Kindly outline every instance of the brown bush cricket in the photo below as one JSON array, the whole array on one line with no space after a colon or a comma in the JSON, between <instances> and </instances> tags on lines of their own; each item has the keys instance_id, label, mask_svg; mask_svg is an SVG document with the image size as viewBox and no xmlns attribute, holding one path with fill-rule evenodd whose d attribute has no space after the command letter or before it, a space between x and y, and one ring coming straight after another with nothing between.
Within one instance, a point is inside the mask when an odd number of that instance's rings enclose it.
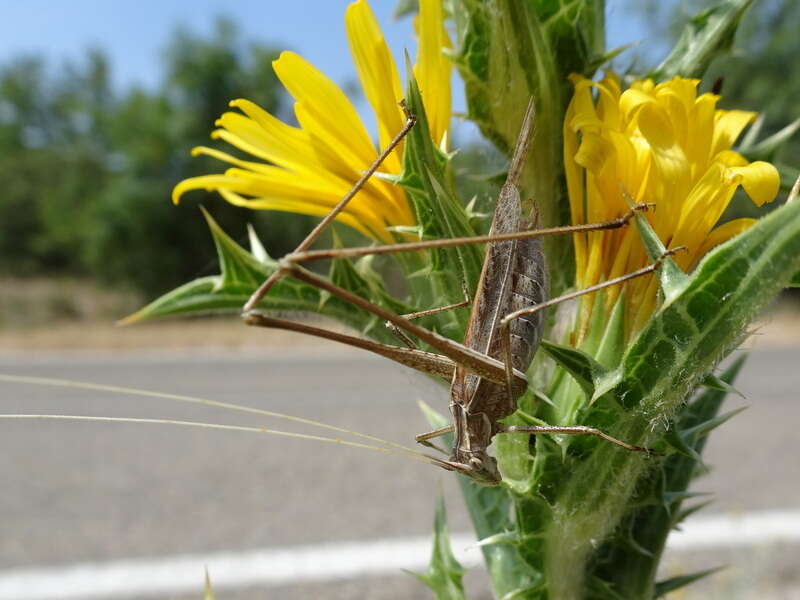
<instances>
[{"instance_id":1,"label":"brown bush cricket","mask_svg":"<svg viewBox=\"0 0 800 600\"><path fill-rule=\"evenodd\" d=\"M501 479L496 460L486 451L497 433L593 435L632 451L649 451L614 438L597 429L584 426L507 426L499 421L515 412L518 398L527 388L528 382L524 373L530 365L542 337L544 309L558 303L653 272L659 268L663 256L648 266L620 277L552 299L547 299L547 274L541 242L542 236L618 228L627 225L636 211L647 208L641 203L613 221L537 230L535 220L523 220L519 184L532 136L534 110L532 99L525 114L506 180L499 194L490 233L482 236L401 243L375 247L363 247L328 250L307 250L310 246L358 191L415 123L415 117L405 109L407 120L405 126L348 193L291 254L280 260L278 268L251 297L243 309L243 318L250 325L286 329L334 340L371 351L418 370L450 380L450 406L453 422L451 426L417 436L417 441L429 445L428 439L454 431L454 443L449 460L434 459L443 468L459 472L485 484L498 484ZM317 259L350 257L448 247L473 243L487 243L486 255L477 289L472 296L472 309L463 344L411 323L412 318L467 305L469 301L409 315L397 315L303 268L299 263ZM278 278L289 276L317 287L383 319L408 347L393 346L270 316L255 307ZM430 353L417 348L408 336L421 340L442 354Z\"/></svg>"}]
</instances>

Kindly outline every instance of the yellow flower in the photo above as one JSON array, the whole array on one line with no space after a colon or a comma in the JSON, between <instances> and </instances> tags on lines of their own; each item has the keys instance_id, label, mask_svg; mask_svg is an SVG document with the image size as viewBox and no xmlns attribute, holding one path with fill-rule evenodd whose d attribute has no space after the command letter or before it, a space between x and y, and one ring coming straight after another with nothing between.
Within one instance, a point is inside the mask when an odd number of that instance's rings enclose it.
<instances>
[{"instance_id":1,"label":"yellow flower","mask_svg":"<svg viewBox=\"0 0 800 600\"><path fill-rule=\"evenodd\" d=\"M667 248L688 247L674 258L683 270L690 270L707 251L751 226L753 219L738 219L716 226L737 188L741 186L757 206L774 200L780 187L776 167L764 162L749 162L731 148L743 129L755 119L756 113L715 108L720 96L708 93L697 96L698 80L678 78L656 85L650 80L637 81L623 92L617 77L613 73L596 83L576 74L572 78L575 90L564 124L564 156L572 220L575 224L610 220L627 212L626 193L635 201L656 203L647 215L656 232ZM574 235L577 287L583 288L646 266L648 261L634 226L618 230ZM641 329L655 309L658 282L653 277L634 280L610 289L606 297L609 307L623 293L629 335ZM579 319L581 331L586 332L592 301L585 301Z\"/></svg>"},{"instance_id":2,"label":"yellow flower","mask_svg":"<svg viewBox=\"0 0 800 600\"><path fill-rule=\"evenodd\" d=\"M218 120L211 138L220 139L258 160L243 160L221 151L206 147L194 148L193 155L206 154L233 165L222 174L193 177L180 182L173 190L173 200L176 204L183 194L194 189L217 190L229 203L254 209L276 210L320 216L325 216L350 188L403 126L404 117L398 103L404 96L397 68L370 7L365 0L358 0L347 7L345 21L352 56L365 96L376 116L378 128L378 148L374 143L357 112L340 88L303 58L292 52L283 52L273 64L277 76L296 101L294 108L299 127L290 127L248 100L238 99L229 104L242 112L227 112ZM450 44L443 23L441 0L423 0L420 4L418 57L415 72L423 96L432 136L436 145L445 145L450 117L450 85L451 65L441 51ZM386 227L415 225L415 218L403 191L388 181L373 177L336 219L379 241L392 243L393 237ZM392 175L400 174L403 147L401 143L382 165L381 172Z\"/></svg>"}]
</instances>

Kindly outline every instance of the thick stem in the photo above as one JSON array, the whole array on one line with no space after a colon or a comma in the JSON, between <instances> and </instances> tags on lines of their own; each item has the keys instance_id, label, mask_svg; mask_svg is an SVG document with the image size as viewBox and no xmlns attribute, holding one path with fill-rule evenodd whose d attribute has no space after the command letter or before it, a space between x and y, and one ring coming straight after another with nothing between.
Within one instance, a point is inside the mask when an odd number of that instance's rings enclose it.
<instances>
[{"instance_id":1,"label":"thick stem","mask_svg":"<svg viewBox=\"0 0 800 600\"><path fill-rule=\"evenodd\" d=\"M577 600L585 597L590 561L594 552L617 525L629 508L639 478L653 463L654 459L607 444L599 444L589 457L573 472L553 508L553 517L544 533L546 542L545 576L551 591L549 598L561 600ZM640 417L631 416L614 433L623 439L641 441L645 438L645 426Z\"/></svg>"}]
</instances>

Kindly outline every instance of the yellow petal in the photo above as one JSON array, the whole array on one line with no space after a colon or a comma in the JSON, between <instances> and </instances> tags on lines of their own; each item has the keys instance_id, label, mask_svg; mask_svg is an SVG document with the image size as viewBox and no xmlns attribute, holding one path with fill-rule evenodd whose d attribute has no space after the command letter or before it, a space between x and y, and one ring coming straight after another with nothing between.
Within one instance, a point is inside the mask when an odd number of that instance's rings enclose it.
<instances>
[{"instance_id":1,"label":"yellow petal","mask_svg":"<svg viewBox=\"0 0 800 600\"><path fill-rule=\"evenodd\" d=\"M626 122L633 123L636 119L636 115L642 106L656 102L655 98L650 94L640 89L630 88L620 95L620 110Z\"/></svg>"},{"instance_id":2,"label":"yellow petal","mask_svg":"<svg viewBox=\"0 0 800 600\"><path fill-rule=\"evenodd\" d=\"M172 202L177 205L184 194L190 191L200 189L211 192L235 183L231 178L224 175L205 175L185 179L180 182L173 188L172 195Z\"/></svg>"},{"instance_id":3,"label":"yellow petal","mask_svg":"<svg viewBox=\"0 0 800 600\"><path fill-rule=\"evenodd\" d=\"M404 119L398 103L403 97L398 71L378 24L368 4L363 0L359 0L348 6L345 17L348 39L353 60L365 95L377 118L380 145L383 149L403 127ZM402 150L400 147L385 164L389 172L399 173Z\"/></svg>"},{"instance_id":4,"label":"yellow petal","mask_svg":"<svg viewBox=\"0 0 800 600\"><path fill-rule=\"evenodd\" d=\"M613 150L613 146L603 136L588 132L584 132L580 146L574 158L576 163L591 172L597 173L602 169L607 159Z\"/></svg>"},{"instance_id":5,"label":"yellow petal","mask_svg":"<svg viewBox=\"0 0 800 600\"><path fill-rule=\"evenodd\" d=\"M597 113L601 121L610 129L618 130L621 129L621 120L622 116L619 107L620 88L618 78L612 73L607 73L603 80L602 80L594 86L598 91L598 100Z\"/></svg>"},{"instance_id":6,"label":"yellow petal","mask_svg":"<svg viewBox=\"0 0 800 600\"><path fill-rule=\"evenodd\" d=\"M713 248L744 231L753 225L758 220L750 218L740 218L728 222L714 229L705 240L699 249L696 257L695 262L701 258Z\"/></svg>"},{"instance_id":7,"label":"yellow petal","mask_svg":"<svg viewBox=\"0 0 800 600\"><path fill-rule=\"evenodd\" d=\"M329 210L314 203L298 200L276 199L262 198L248 199L228 190L220 190L221 195L231 204L242 207L255 210L274 210L322 217L328 214ZM367 237L377 237L377 235L364 227L358 219L345 210L337 215L336 220L355 229ZM388 237L387 243L391 243L392 239Z\"/></svg>"},{"instance_id":8,"label":"yellow petal","mask_svg":"<svg viewBox=\"0 0 800 600\"><path fill-rule=\"evenodd\" d=\"M240 109L256 127L250 130L252 135L258 137L255 142L268 161L296 171L313 171L323 164L318 158L317 153L313 150L307 133L300 129L287 125L254 103L244 99L236 99L229 104ZM222 117L222 124L234 135L237 131L234 126L242 122L238 119L225 120L228 113Z\"/></svg>"},{"instance_id":9,"label":"yellow petal","mask_svg":"<svg viewBox=\"0 0 800 600\"><path fill-rule=\"evenodd\" d=\"M736 152L731 150L726 150L719 153L714 157L714 161L722 164L727 167L739 167L748 165L750 163L743 156Z\"/></svg>"},{"instance_id":10,"label":"yellow petal","mask_svg":"<svg viewBox=\"0 0 800 600\"><path fill-rule=\"evenodd\" d=\"M702 94L695 102L689 114L690 127L685 144L685 153L691 165L691 181L699 180L708 168L712 157L711 153L716 107L718 96L711 94Z\"/></svg>"},{"instance_id":11,"label":"yellow petal","mask_svg":"<svg viewBox=\"0 0 800 600\"><path fill-rule=\"evenodd\" d=\"M659 181L661 195L666 198L683 198L688 191L690 180L690 169L688 160L683 150L677 142L673 129L665 110L653 102L642 105L638 113L639 128L651 147L655 170L658 172L652 175ZM665 219L668 215L659 218Z\"/></svg>"},{"instance_id":12,"label":"yellow petal","mask_svg":"<svg viewBox=\"0 0 800 600\"><path fill-rule=\"evenodd\" d=\"M297 177L281 168L265 166L267 172L256 174L236 168L228 169L224 175L212 175L190 178L179 183L173 191L173 201L177 203L183 194L194 189L204 189L208 191L229 192L273 200L301 201L318 206L320 211L329 212L341 198L344 192L332 186L326 181L313 181ZM348 206L349 212L360 219L363 224L373 230L379 231L385 227L384 219L372 209L376 199L367 196L355 197Z\"/></svg>"},{"instance_id":13,"label":"yellow petal","mask_svg":"<svg viewBox=\"0 0 800 600\"><path fill-rule=\"evenodd\" d=\"M739 167L735 167L730 170L741 177L741 184L750 198L758 207L768 202L772 202L776 198L780 188L780 176L778 171L772 164L761 161L757 161L745 166Z\"/></svg>"},{"instance_id":14,"label":"yellow petal","mask_svg":"<svg viewBox=\"0 0 800 600\"><path fill-rule=\"evenodd\" d=\"M297 102L295 106L295 113L302 128L324 142L339 154L343 163L355 169L365 169L374 159L377 152L356 110L339 87L303 58L292 52L283 52L277 60L273 62L273 67L280 80Z\"/></svg>"},{"instance_id":15,"label":"yellow petal","mask_svg":"<svg viewBox=\"0 0 800 600\"><path fill-rule=\"evenodd\" d=\"M256 172L263 172L269 167L263 163L242 160L229 154L215 149L203 146L192 148L191 155L196 156L204 155L212 157L224 162L234 165L238 167Z\"/></svg>"},{"instance_id":16,"label":"yellow petal","mask_svg":"<svg viewBox=\"0 0 800 600\"><path fill-rule=\"evenodd\" d=\"M584 184L583 172L574 159L578 149L578 138L571 125L575 112L575 102L574 97L568 106L563 126L563 150L568 196L573 223L585 223ZM577 273L583 273L586 263L586 249L585 234L573 234L573 239Z\"/></svg>"},{"instance_id":17,"label":"yellow petal","mask_svg":"<svg viewBox=\"0 0 800 600\"><path fill-rule=\"evenodd\" d=\"M575 88L571 106L572 110L565 121L573 132L591 130L596 130L602 127L603 123L597 113L592 96L592 90L593 82L578 75L573 75L571 78L574 84Z\"/></svg>"},{"instance_id":18,"label":"yellow petal","mask_svg":"<svg viewBox=\"0 0 800 600\"><path fill-rule=\"evenodd\" d=\"M441 0L421 0L418 23L419 31L419 41L417 62L414 69L414 74L418 81L430 128L432 139L441 146L449 127L451 112L451 78L452 64L443 51L451 47L451 43L444 26L443 10Z\"/></svg>"},{"instance_id":19,"label":"yellow petal","mask_svg":"<svg viewBox=\"0 0 800 600\"><path fill-rule=\"evenodd\" d=\"M738 138L745 127L754 121L757 115L753 112L737 110L732 110L728 111L717 111L711 154L713 156L724 150L730 149Z\"/></svg>"},{"instance_id":20,"label":"yellow petal","mask_svg":"<svg viewBox=\"0 0 800 600\"><path fill-rule=\"evenodd\" d=\"M675 229L671 246L687 246L692 252L700 247L708 234L717 222L728 205L738 185L740 179L719 163L715 163L691 191L684 204L682 213Z\"/></svg>"}]
</instances>

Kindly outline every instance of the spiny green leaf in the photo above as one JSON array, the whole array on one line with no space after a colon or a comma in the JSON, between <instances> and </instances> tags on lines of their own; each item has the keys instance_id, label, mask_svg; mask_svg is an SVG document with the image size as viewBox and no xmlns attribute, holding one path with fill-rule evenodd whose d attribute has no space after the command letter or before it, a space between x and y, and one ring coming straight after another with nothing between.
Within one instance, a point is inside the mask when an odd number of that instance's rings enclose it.
<instances>
[{"instance_id":1,"label":"spiny green leaf","mask_svg":"<svg viewBox=\"0 0 800 600\"><path fill-rule=\"evenodd\" d=\"M651 425L675 417L689 394L704 376L737 345L760 309L773 300L800 267L800 203L795 202L779 208L756 223L751 228L710 252L689 276L687 285L671 303L660 308L628 349L621 363L622 379L612 392L627 411L627 417L618 419L607 433L640 445L651 445L658 435ZM570 479L559 489L559 502L571 507L586 506L587 518L581 521L590 524L581 531L586 543L606 537L609 524L617 522L617 518L607 519L611 511L626 511L626 505L614 501L612 494L592 493L595 489L605 491L616 482L636 480L645 475L646 465L642 459L629 453L611 453L615 449L599 446L581 463L573 467ZM677 461L675 479L680 486L669 491L685 489L694 466ZM656 521L647 522L647 536L659 544L660 535L651 532L664 530ZM606 515L606 521L589 521L588 514ZM672 456L664 460L666 469ZM617 579L610 572L608 579ZM573 547L578 541L571 538Z\"/></svg>"},{"instance_id":2,"label":"spiny green leaf","mask_svg":"<svg viewBox=\"0 0 800 600\"><path fill-rule=\"evenodd\" d=\"M606 51L601 55L597 57L588 64L588 70L594 72L598 70L618 56L627 51L637 46L639 42L633 42L619 46Z\"/></svg>"},{"instance_id":3,"label":"spiny green leaf","mask_svg":"<svg viewBox=\"0 0 800 600\"><path fill-rule=\"evenodd\" d=\"M708 388L687 404L680 412L676 420L678 429L688 429L716 416L728 392L724 389ZM740 372L748 355L742 354L736 358L726 370L717 378L726 385L731 386ZM703 441L698 439L698 445L702 447Z\"/></svg>"},{"instance_id":4,"label":"spiny green leaf","mask_svg":"<svg viewBox=\"0 0 800 600\"><path fill-rule=\"evenodd\" d=\"M707 387L728 393L733 393L743 398L744 398L744 395L727 382L711 373L710 373L705 376L701 382L703 386Z\"/></svg>"},{"instance_id":5,"label":"spiny green leaf","mask_svg":"<svg viewBox=\"0 0 800 600\"><path fill-rule=\"evenodd\" d=\"M650 558L654 558L654 552L645 547L636 540L632 525L624 529L625 533L617 536L620 542L634 552L642 556Z\"/></svg>"},{"instance_id":6,"label":"spiny green leaf","mask_svg":"<svg viewBox=\"0 0 800 600\"><path fill-rule=\"evenodd\" d=\"M599 600L631 600L626 598L619 594L614 588L613 584L596 577L592 577L588 583L589 593L588 597Z\"/></svg>"},{"instance_id":7,"label":"spiny green leaf","mask_svg":"<svg viewBox=\"0 0 800 600\"><path fill-rule=\"evenodd\" d=\"M696 461L700 461L702 459L689 440L674 428L670 428L664 436L664 441L671 447L683 455Z\"/></svg>"},{"instance_id":8,"label":"spiny green leaf","mask_svg":"<svg viewBox=\"0 0 800 600\"><path fill-rule=\"evenodd\" d=\"M232 312L239 311L251 293L246 290L225 294L220 292L220 276L206 276L185 284L160 297L133 314L120 321L121 325L127 325L153 318L206 314L218 312Z\"/></svg>"},{"instance_id":9,"label":"spiny green leaf","mask_svg":"<svg viewBox=\"0 0 800 600\"><path fill-rule=\"evenodd\" d=\"M645 597L652 591L660 557L670 531L689 515L704 507L709 502L701 502L688 509L682 509L676 492L686 492L698 464L695 456L689 457L679 453L674 453L664 458L659 469L645 477L639 486L637 496L623 520L623 524L637 544L653 553L654 558L648 558L617 541L615 537L610 539L601 554L607 562L607 567L597 567L604 578L613 583L627 597ZM703 388L694 400L681 406L672 429L688 429L715 417L727 392L711 388ZM729 385L733 383L743 364L746 357L742 354L719 376L720 380ZM692 447L697 455L701 453L706 441L705 436L693 441Z\"/></svg>"},{"instance_id":10,"label":"spiny green leaf","mask_svg":"<svg viewBox=\"0 0 800 600\"><path fill-rule=\"evenodd\" d=\"M673 527L676 528L679 524L685 520L690 516L698 512L704 508L708 506L714 502L714 499L698 503L688 508L681 510L677 512L673 521Z\"/></svg>"},{"instance_id":11,"label":"spiny green leaf","mask_svg":"<svg viewBox=\"0 0 800 600\"><path fill-rule=\"evenodd\" d=\"M183 285L162 296L123 320L121 324L130 324L147 319L217 313L238 313L255 289L277 268L277 263L267 257L265 262L260 261L241 247L221 229L209 214L204 213L218 252L221 275L203 277ZM285 313L318 313L336 320L355 329L364 331L374 318L336 297L323 304L320 290L304 283L286 277L279 280L264 299L258 304L259 308ZM389 332L377 327L372 336L383 341L395 341Z\"/></svg>"},{"instance_id":12,"label":"spiny green leaf","mask_svg":"<svg viewBox=\"0 0 800 600\"><path fill-rule=\"evenodd\" d=\"M658 403L662 411L668 406L678 407L697 381L732 349L760 308L770 302L800 268L800 201L779 208L760 220L751 228L710 252L694 270L680 294L658 311L628 350L623 361L624 380L618 385L618 394L623 405L630 407L647 398L648 405Z\"/></svg>"},{"instance_id":13,"label":"spiny green leaf","mask_svg":"<svg viewBox=\"0 0 800 600\"><path fill-rule=\"evenodd\" d=\"M369 262L372 257L365 257L367 261L361 263L361 268L347 259L335 258L330 262L329 277L332 283L385 308L397 314L402 314L413 312L414 308L397 300L386 292L382 279L378 273L369 267ZM329 294L321 293L322 305L327 302ZM338 238L334 235L334 243L338 245Z\"/></svg>"},{"instance_id":14,"label":"spiny green leaf","mask_svg":"<svg viewBox=\"0 0 800 600\"><path fill-rule=\"evenodd\" d=\"M255 259L264 264L268 264L274 262L269 255L258 237L256 232L252 225L248 222L247 229L250 248L250 252Z\"/></svg>"},{"instance_id":15,"label":"spiny green leaf","mask_svg":"<svg viewBox=\"0 0 800 600\"><path fill-rule=\"evenodd\" d=\"M669 55L651 75L654 79L663 80L677 76L701 78L713 60L717 57L730 51L733 45L734 35L745 12L753 0L723 0L693 17L686 25L682 34Z\"/></svg>"},{"instance_id":16,"label":"spiny green leaf","mask_svg":"<svg viewBox=\"0 0 800 600\"><path fill-rule=\"evenodd\" d=\"M514 532L504 532L479 540L476 545L480 547L483 546L487 546L497 544L511 544L513 545L521 543L519 538Z\"/></svg>"},{"instance_id":17,"label":"spiny green leaf","mask_svg":"<svg viewBox=\"0 0 800 600\"><path fill-rule=\"evenodd\" d=\"M222 230L210 214L205 209L200 207L210 229L217 251L221 271L220 288L243 287L251 287L255 289L265 280L267 272L275 269L277 264L273 261L269 263L263 263L242 248Z\"/></svg>"},{"instance_id":18,"label":"spiny green leaf","mask_svg":"<svg viewBox=\"0 0 800 600\"><path fill-rule=\"evenodd\" d=\"M424 574L412 573L416 578L433 590L438 600L464 600L465 598L462 580L464 569L456 559L452 552L446 522L446 512L443 498L440 496L437 502L434 521L433 546L428 572Z\"/></svg>"},{"instance_id":19,"label":"spiny green leaf","mask_svg":"<svg viewBox=\"0 0 800 600\"><path fill-rule=\"evenodd\" d=\"M613 369L617 367L620 359L624 351L625 341L625 304L621 296L617 301L612 309L610 317L605 320L604 333L596 352L594 355L597 361L607 369Z\"/></svg>"},{"instance_id":20,"label":"spiny green leaf","mask_svg":"<svg viewBox=\"0 0 800 600\"><path fill-rule=\"evenodd\" d=\"M716 567L691 574L675 577L656 583L654 594L654 598L660 598L671 592L686 586L725 568L726 567Z\"/></svg>"},{"instance_id":21,"label":"spiny green leaf","mask_svg":"<svg viewBox=\"0 0 800 600\"><path fill-rule=\"evenodd\" d=\"M708 434L709 432L718 427L736 415L747 409L747 407L741 407L708 420L682 432L683 436L689 439L698 439Z\"/></svg>"},{"instance_id":22,"label":"spiny green leaf","mask_svg":"<svg viewBox=\"0 0 800 600\"><path fill-rule=\"evenodd\" d=\"M586 394L588 398L593 398L595 391L595 382L607 374L607 370L598 362L583 351L570 347L543 340L540 347L560 366L570 373Z\"/></svg>"},{"instance_id":23,"label":"spiny green leaf","mask_svg":"<svg viewBox=\"0 0 800 600\"><path fill-rule=\"evenodd\" d=\"M688 277L681 271L670 257L663 258L667 250L658 236L653 229L645 215L641 212L636 212L635 219L638 231L643 242L650 261L663 260L658 273L662 291L664 295L664 304L668 304L681 293L687 284Z\"/></svg>"},{"instance_id":24,"label":"spiny green leaf","mask_svg":"<svg viewBox=\"0 0 800 600\"><path fill-rule=\"evenodd\" d=\"M677 502L681 502L687 499L712 495L710 492L701 492L679 491L668 491L664 493L663 499L664 505L668 507Z\"/></svg>"},{"instance_id":25,"label":"spiny green leaf","mask_svg":"<svg viewBox=\"0 0 800 600\"><path fill-rule=\"evenodd\" d=\"M476 235L470 226L464 207L456 194L449 169L449 158L433 144L424 107L417 83L412 74L409 78L407 97L409 109L417 118L417 122L406 138L403 160L403 171L397 182L405 191L413 206L424 239L467 237ZM483 250L479 245L472 244L451 248L433 249L425 253L427 260L411 271L429 269L430 277L425 281L411 281L415 296L422 308L427 308L456 303L462 300L462 282L466 283L469 289L475 289L482 268ZM440 315L443 320L455 320L459 316L451 313ZM457 333L463 333L467 317L463 317ZM414 72L409 65L409 74Z\"/></svg>"},{"instance_id":26,"label":"spiny green leaf","mask_svg":"<svg viewBox=\"0 0 800 600\"><path fill-rule=\"evenodd\" d=\"M606 290L602 290L591 295L590 297L593 301L591 318L587 332L579 348L586 353L596 358L601 343L606 334L606 324L608 320L605 298L605 294Z\"/></svg>"}]
</instances>

